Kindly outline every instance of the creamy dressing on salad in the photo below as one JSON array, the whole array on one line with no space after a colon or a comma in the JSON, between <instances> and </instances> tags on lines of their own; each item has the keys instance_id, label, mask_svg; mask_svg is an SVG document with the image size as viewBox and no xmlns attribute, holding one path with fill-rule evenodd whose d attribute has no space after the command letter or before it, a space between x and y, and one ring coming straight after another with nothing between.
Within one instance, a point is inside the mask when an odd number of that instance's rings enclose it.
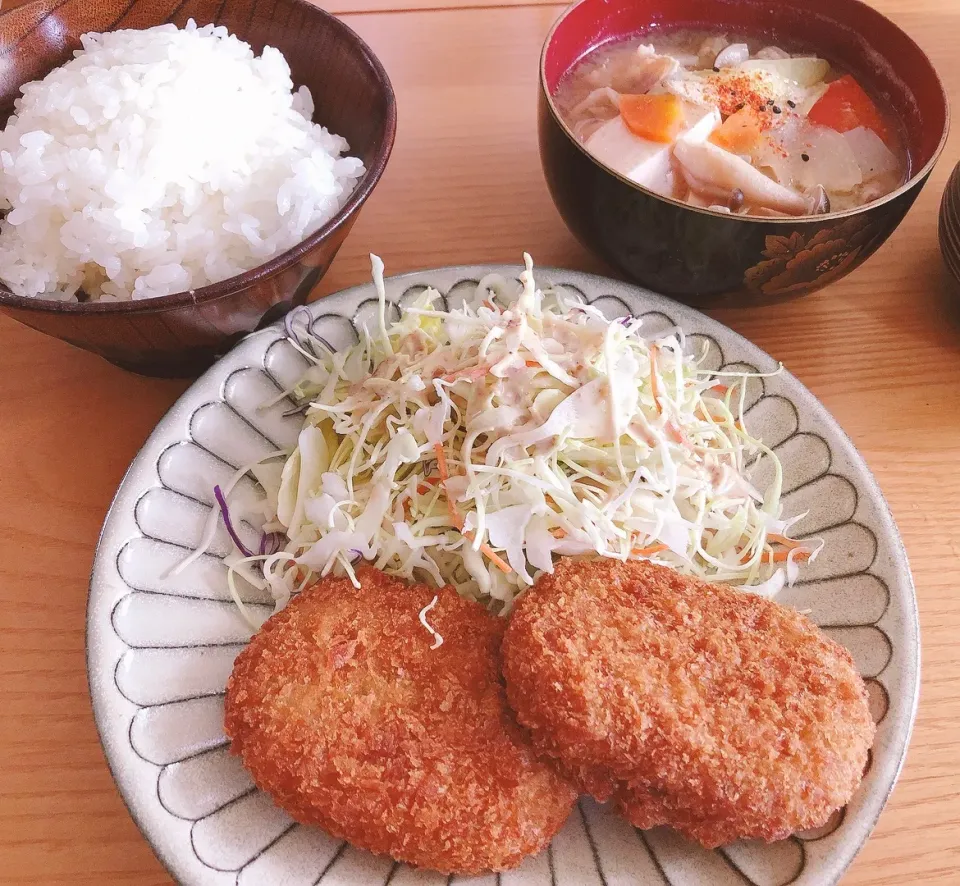
<instances>
[{"instance_id":1,"label":"creamy dressing on salad","mask_svg":"<svg viewBox=\"0 0 960 886\"><path fill-rule=\"evenodd\" d=\"M686 573L771 594L795 578L802 562L816 557L819 541L791 539L780 501L782 471L776 455L747 431L743 409L750 373L707 371L700 355L689 354L681 330L647 339L642 318L610 318L561 287L537 286L529 256L518 285L493 274L479 282L472 300L448 310L437 290L424 290L396 323L387 324L381 262L374 257L374 274L381 301L377 329L363 329L358 345L333 353L294 315L289 320L290 342L312 365L289 395L304 405L304 424L295 450L252 469L267 495L257 506L226 493L233 520L246 519L246 507L266 508L265 538L281 538L273 552L240 551L229 561L247 580L270 591L280 606L306 585L331 572L354 577L353 566L361 557L390 574L441 586L447 584L501 613L561 556L653 559ZM768 489L753 488L749 467L759 459L772 460L774 478Z\"/></svg>"}]
</instances>

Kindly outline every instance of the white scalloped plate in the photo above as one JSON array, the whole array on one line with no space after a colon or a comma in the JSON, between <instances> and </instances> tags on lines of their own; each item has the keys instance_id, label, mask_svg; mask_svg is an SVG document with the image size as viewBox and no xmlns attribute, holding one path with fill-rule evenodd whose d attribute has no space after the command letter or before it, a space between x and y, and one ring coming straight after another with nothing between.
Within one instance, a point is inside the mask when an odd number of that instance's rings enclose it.
<instances>
[{"instance_id":1,"label":"white scalloped plate","mask_svg":"<svg viewBox=\"0 0 960 886\"><path fill-rule=\"evenodd\" d=\"M228 541L222 530L210 554L174 578L163 575L198 542L201 524L213 503L212 490L242 464L296 440L298 418L282 416L289 404L257 408L295 380L303 368L299 357L274 326L247 338L191 387L157 426L125 476L103 527L92 575L88 609L88 670L95 715L111 770L134 818L173 876L189 886L352 886L359 883L444 884L448 878L393 864L294 823L257 790L228 750L222 730L222 694L233 660L249 635L228 597L222 562ZM915 714L919 672L919 637L915 597L905 553L883 497L858 452L827 412L795 378L786 373L752 384L748 423L784 460L787 513L810 512L798 529L826 539L825 551L779 599L804 610L851 651L869 686L878 729L868 773L853 802L826 827L769 846L746 842L708 853L664 829L640 833L585 799L547 850L512 872L470 879L470 883L509 886L770 886L835 884L871 831L899 773ZM622 282L561 270L541 269L538 276L577 290L612 315L646 315L652 332L679 324L693 341L711 340L712 368L740 364L771 370L775 361L740 336L688 307ZM315 330L336 348L354 340L356 326L374 308L372 286L365 284L311 304ZM387 295L397 306L429 284L454 299L492 269L515 276L520 269L477 266L424 271L387 280ZM248 586L242 594L265 619L271 608ZM259 495L251 481L243 494Z\"/></svg>"}]
</instances>

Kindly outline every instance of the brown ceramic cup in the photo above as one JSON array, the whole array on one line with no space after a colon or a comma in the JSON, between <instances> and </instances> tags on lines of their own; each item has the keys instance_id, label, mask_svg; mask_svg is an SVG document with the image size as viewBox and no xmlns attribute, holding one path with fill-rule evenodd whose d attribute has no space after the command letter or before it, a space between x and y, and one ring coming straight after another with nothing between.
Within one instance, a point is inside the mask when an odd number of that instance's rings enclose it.
<instances>
[{"instance_id":1,"label":"brown ceramic cup","mask_svg":"<svg viewBox=\"0 0 960 886\"><path fill-rule=\"evenodd\" d=\"M871 255L897 227L923 187L946 142L949 110L944 89L929 59L904 32L874 9L856 0L697 0L580 0L563 13L546 38L541 58L539 109L540 152L547 183L561 216L577 238L628 277L652 289L694 304L739 304L777 301L814 291L846 275ZM912 174L904 185L879 200L853 210L799 218L762 218L730 215L691 206L641 187L593 159L565 125L552 98L562 77L592 49L608 42L661 29L687 28L764 34L788 47L806 47L857 75L888 103L903 123Z\"/></svg>"},{"instance_id":2,"label":"brown ceramic cup","mask_svg":"<svg viewBox=\"0 0 960 886\"><path fill-rule=\"evenodd\" d=\"M200 26L212 22L223 25L259 52L268 44L279 49L290 64L294 85L308 85L315 100L317 121L348 139L351 154L362 158L366 171L342 209L325 225L294 248L239 276L189 292L136 301L107 303L70 303L19 297L0 284L0 309L20 322L102 356L120 366L146 375L190 377L199 373L246 334L278 318L303 301L328 268L384 170L395 139L396 107L392 86L382 66L364 42L340 20L304 0L192 0L188 3L169 0L39 0L0 14L0 126L10 115L21 85L42 77L69 58L84 32L150 27L171 21L182 27L191 16Z\"/></svg>"}]
</instances>

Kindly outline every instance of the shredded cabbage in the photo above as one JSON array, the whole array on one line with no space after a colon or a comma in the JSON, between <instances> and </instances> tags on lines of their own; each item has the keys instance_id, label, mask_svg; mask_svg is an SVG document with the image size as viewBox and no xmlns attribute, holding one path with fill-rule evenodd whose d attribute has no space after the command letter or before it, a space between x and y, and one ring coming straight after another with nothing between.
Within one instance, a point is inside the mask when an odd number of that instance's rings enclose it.
<instances>
[{"instance_id":1,"label":"shredded cabbage","mask_svg":"<svg viewBox=\"0 0 960 886\"><path fill-rule=\"evenodd\" d=\"M336 353L301 325L288 324L292 343L312 365L290 394L304 409L303 431L265 499L275 508L263 530L284 532L287 540L276 554L259 557L264 582L279 606L312 581L331 572L355 578L352 565L361 558L392 575L455 589L501 613L561 556L649 558L689 574L770 595L795 579L800 563L815 558L822 542L792 539L781 511L782 470L777 455L747 431L743 413L749 374L703 370L703 356L686 355L681 331L645 339L641 318L611 319L559 287L537 288L529 255L518 285L493 274L481 280L471 301L449 309L436 289L422 292L397 323L387 324L382 261L372 257L380 308L375 330L362 329L357 345ZM763 459L772 461L774 479L766 490L754 489L747 470Z\"/></svg>"},{"instance_id":2,"label":"shredded cabbage","mask_svg":"<svg viewBox=\"0 0 960 886\"><path fill-rule=\"evenodd\" d=\"M438 603L438 595L434 595L430 603L423 607L419 613L419 621L427 631L433 638L433 643L430 648L435 649L443 645L444 639L428 622L426 618L427 613Z\"/></svg>"}]
</instances>

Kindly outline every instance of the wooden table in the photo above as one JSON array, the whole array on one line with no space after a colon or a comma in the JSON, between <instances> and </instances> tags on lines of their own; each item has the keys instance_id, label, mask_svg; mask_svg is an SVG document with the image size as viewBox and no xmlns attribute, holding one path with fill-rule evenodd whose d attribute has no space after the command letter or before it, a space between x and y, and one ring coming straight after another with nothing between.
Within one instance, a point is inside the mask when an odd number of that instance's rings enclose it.
<instances>
[{"instance_id":1,"label":"wooden table","mask_svg":"<svg viewBox=\"0 0 960 886\"><path fill-rule=\"evenodd\" d=\"M117 485L140 444L187 383L139 378L0 316L0 673L0 884L167 884L171 881L133 824L111 778L93 725L85 674L84 631L87 582L99 528ZM922 623L923 679L919 715L904 774L873 836L844 880L844 884L957 884L960 878L960 568L960 289L952 288L938 254L935 218L944 182L960 150L957 133L907 220L868 264L825 292L766 310L715 312L718 318L782 360L836 415L877 475L905 539L915 574ZM402 8L400 0L333 0L328 4L369 42L391 75L399 101L399 134L390 167L320 289L325 294L368 279L368 251L378 250L391 273L450 263L517 262L525 248L541 263L609 273L574 240L553 208L540 170L535 131L536 73L541 41L562 5L496 0L478 7L473 0L418 0L418 8ZM874 0L930 53L951 95L960 97L959 4L942 0Z\"/></svg>"}]
</instances>

